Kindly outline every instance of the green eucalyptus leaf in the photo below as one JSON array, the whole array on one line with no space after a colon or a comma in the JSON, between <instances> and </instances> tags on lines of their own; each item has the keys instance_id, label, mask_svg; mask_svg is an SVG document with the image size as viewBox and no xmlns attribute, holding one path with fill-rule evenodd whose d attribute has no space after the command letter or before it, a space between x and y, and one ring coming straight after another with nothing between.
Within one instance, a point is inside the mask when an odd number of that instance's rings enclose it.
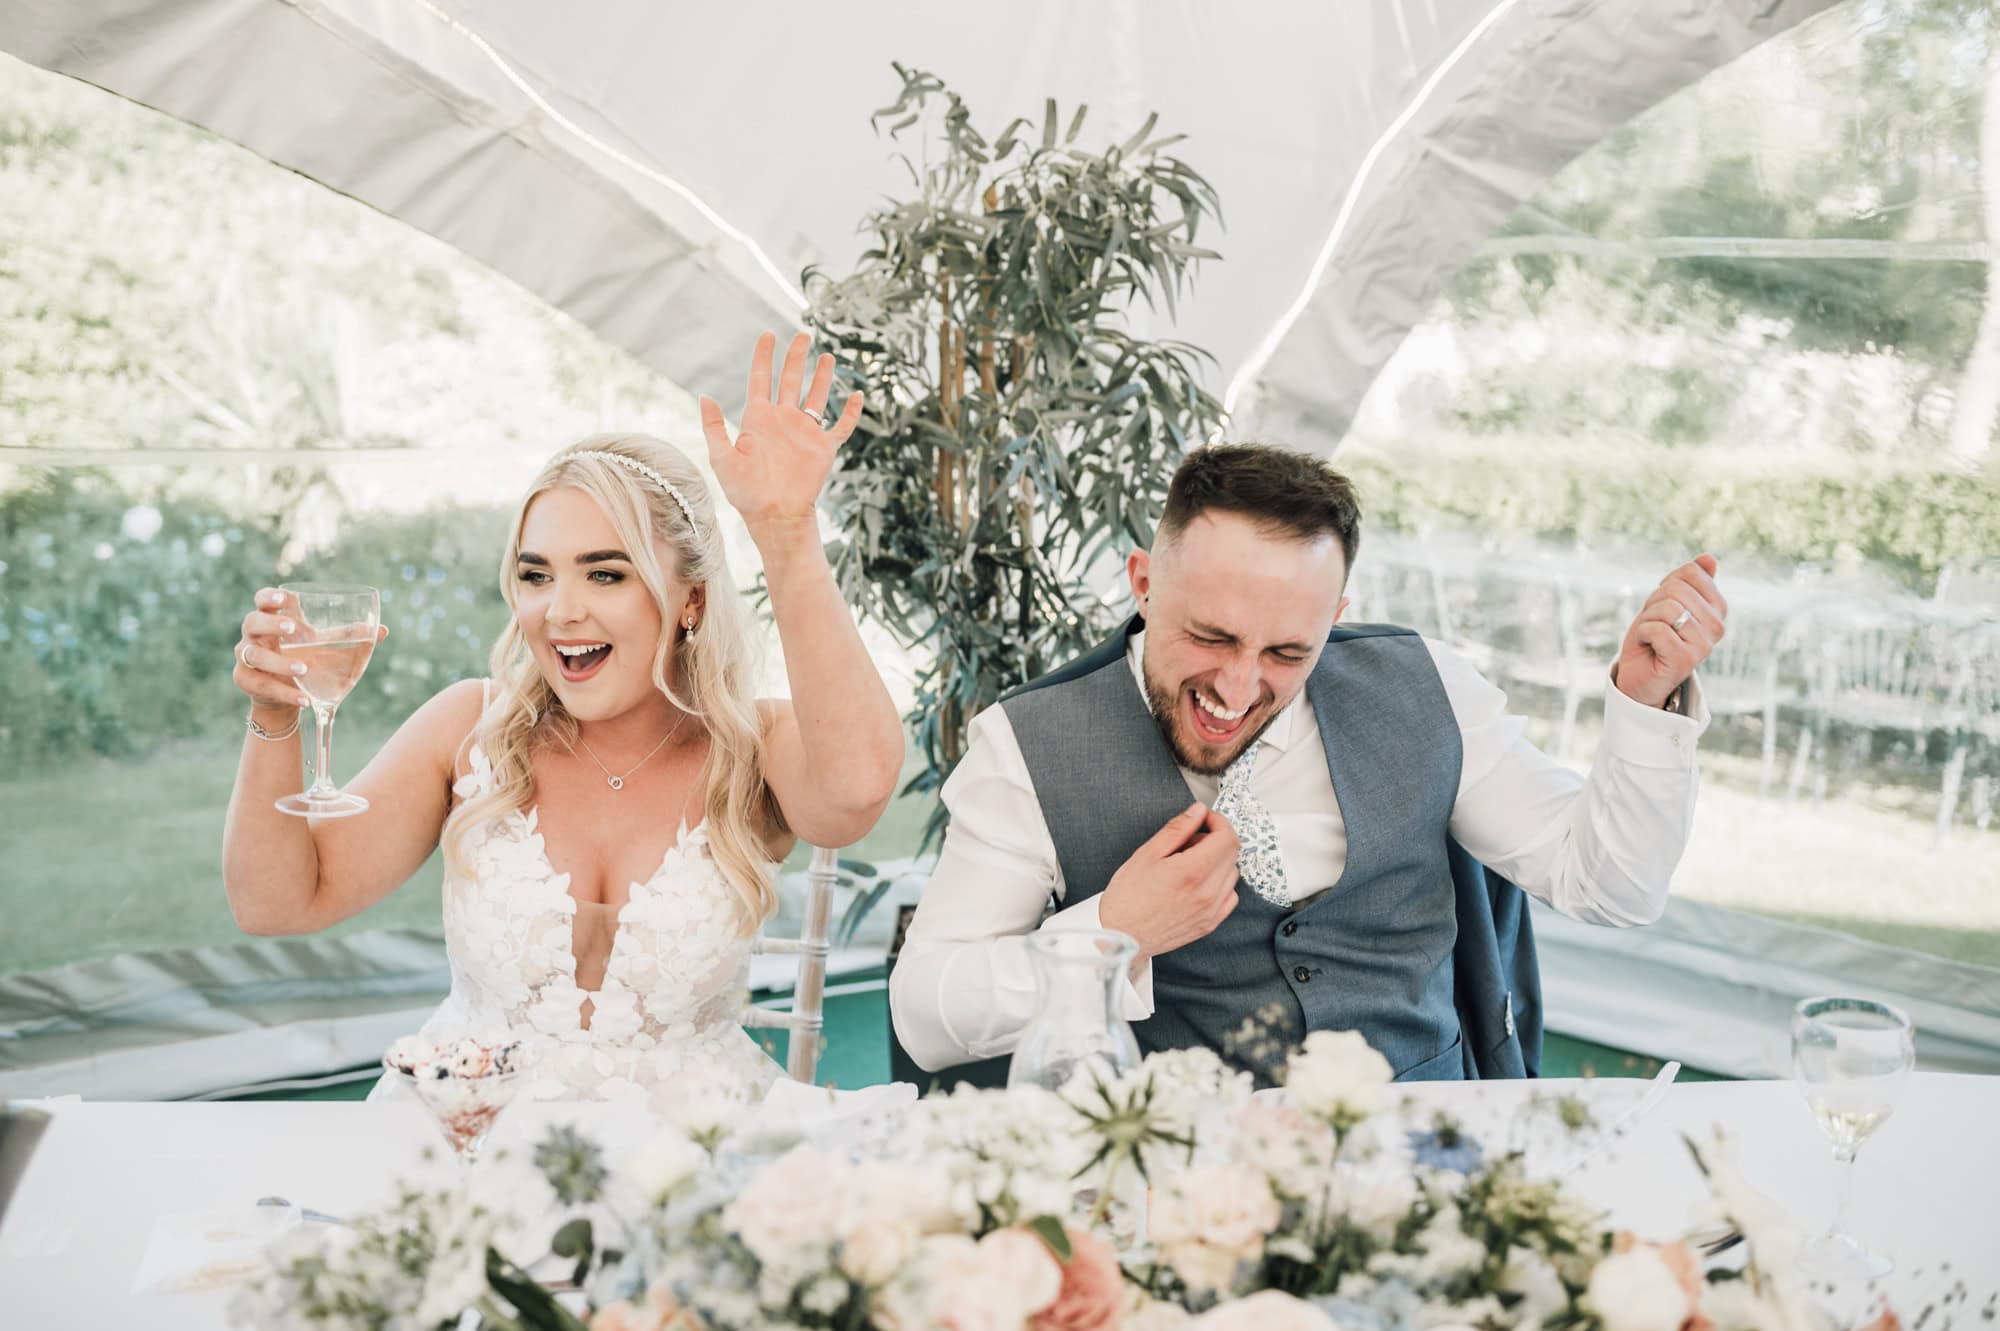
<instances>
[{"instance_id":1,"label":"green eucalyptus leaf","mask_svg":"<svg viewBox=\"0 0 2000 1331\"><path fill-rule=\"evenodd\" d=\"M1028 1228L1043 1240L1060 1262L1066 1265L1073 1257L1073 1249L1066 1229L1059 1218L1045 1215L1036 1217L1028 1222Z\"/></svg>"}]
</instances>

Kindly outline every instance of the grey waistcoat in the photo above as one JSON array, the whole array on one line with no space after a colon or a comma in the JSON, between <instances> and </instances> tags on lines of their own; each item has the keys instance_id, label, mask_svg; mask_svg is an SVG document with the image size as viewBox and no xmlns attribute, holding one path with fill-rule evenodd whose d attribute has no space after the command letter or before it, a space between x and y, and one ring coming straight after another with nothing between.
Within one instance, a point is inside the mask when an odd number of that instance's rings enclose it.
<instances>
[{"instance_id":1,"label":"grey waistcoat","mask_svg":"<svg viewBox=\"0 0 2000 1331\"><path fill-rule=\"evenodd\" d=\"M1239 904L1214 934L1152 961L1155 1014L1133 1026L1146 1051L1208 1045L1267 1085L1287 1052L1314 1029L1357 1029L1386 1057L1400 1079L1454 1079L1464 1076L1453 990L1454 887L1447 856L1448 823L1460 777L1461 740L1449 701L1422 640L1406 628L1363 625L1334 630L1307 684L1348 840L1345 867L1336 884L1293 884L1297 896L1330 887L1296 909L1279 908L1239 885ZM1126 662L1126 639L1144 625L1135 618L1108 643L1065 669L1024 686L1001 701L1027 765L1062 870L1066 906L1101 893L1129 856L1193 798Z\"/></svg>"}]
</instances>

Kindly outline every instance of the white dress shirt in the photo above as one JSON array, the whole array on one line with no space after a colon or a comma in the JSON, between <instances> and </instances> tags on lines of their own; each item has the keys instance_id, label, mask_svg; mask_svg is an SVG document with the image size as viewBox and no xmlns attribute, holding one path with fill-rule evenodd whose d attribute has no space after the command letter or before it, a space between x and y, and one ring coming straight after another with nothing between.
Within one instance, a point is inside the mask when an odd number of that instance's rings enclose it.
<instances>
[{"instance_id":1,"label":"white dress shirt","mask_svg":"<svg viewBox=\"0 0 2000 1331\"><path fill-rule=\"evenodd\" d=\"M1695 746L1709 719L1697 682L1689 680L1684 716L1644 706L1607 684L1601 743L1587 777L1567 768L1528 742L1525 719L1507 711L1505 695L1446 645L1425 639L1463 738L1462 768L1449 833L1475 858L1561 913L1586 922L1624 927L1658 919L1691 828L1697 785ZM932 1069L1010 1051L1034 1011L1037 996L1025 938L1036 929L1098 928L1100 895L1048 912L1066 896L1061 870L1027 767L1004 709L996 705L973 718L966 754L941 791L951 817L939 861L921 898L892 977L891 1008L898 1037L919 1065ZM1287 879L1297 889L1337 883L1346 859L1346 833L1312 705L1303 689L1264 731L1251 788L1274 817ZM1153 1012L1149 963L1125 987L1124 1016L1139 1021ZM1180 769L1193 798L1212 806L1220 778ZM1144 631L1131 637L1126 656L1140 687Z\"/></svg>"}]
</instances>

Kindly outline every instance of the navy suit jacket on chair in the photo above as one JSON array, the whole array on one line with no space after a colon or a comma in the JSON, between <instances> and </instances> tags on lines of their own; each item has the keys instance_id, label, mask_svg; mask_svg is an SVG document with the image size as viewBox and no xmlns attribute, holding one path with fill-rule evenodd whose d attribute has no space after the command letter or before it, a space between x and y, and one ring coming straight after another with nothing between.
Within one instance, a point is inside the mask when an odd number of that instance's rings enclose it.
<instances>
[{"instance_id":1,"label":"navy suit jacket on chair","mask_svg":"<svg viewBox=\"0 0 2000 1331\"><path fill-rule=\"evenodd\" d=\"M1541 985L1527 895L1515 884L1488 870L1453 840L1447 850L1454 885L1457 934L1453 952L1454 997L1463 1031L1464 1079L1507 1079L1539 1076L1543 1037ZM1003 1056L955 1066L934 1073L918 1068L897 1039L890 1024L891 1078L947 1091L958 1084L1004 1087L1009 1059Z\"/></svg>"}]
</instances>

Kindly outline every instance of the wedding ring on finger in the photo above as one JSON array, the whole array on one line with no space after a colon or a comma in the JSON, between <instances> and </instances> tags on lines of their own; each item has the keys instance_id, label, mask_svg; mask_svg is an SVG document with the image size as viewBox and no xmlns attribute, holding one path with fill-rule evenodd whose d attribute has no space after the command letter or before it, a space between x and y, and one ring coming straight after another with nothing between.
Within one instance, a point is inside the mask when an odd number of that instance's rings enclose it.
<instances>
[{"instance_id":1,"label":"wedding ring on finger","mask_svg":"<svg viewBox=\"0 0 2000 1331\"><path fill-rule=\"evenodd\" d=\"M814 421L816 425L824 426L824 418L822 412L814 409L801 407L801 411Z\"/></svg>"},{"instance_id":2,"label":"wedding ring on finger","mask_svg":"<svg viewBox=\"0 0 2000 1331\"><path fill-rule=\"evenodd\" d=\"M256 668L248 656L252 646L247 641L239 644L237 655L242 665L247 669L255 670Z\"/></svg>"},{"instance_id":3,"label":"wedding ring on finger","mask_svg":"<svg viewBox=\"0 0 2000 1331\"><path fill-rule=\"evenodd\" d=\"M1670 628L1677 633L1692 619L1693 615L1690 609L1682 607L1670 623Z\"/></svg>"}]
</instances>

